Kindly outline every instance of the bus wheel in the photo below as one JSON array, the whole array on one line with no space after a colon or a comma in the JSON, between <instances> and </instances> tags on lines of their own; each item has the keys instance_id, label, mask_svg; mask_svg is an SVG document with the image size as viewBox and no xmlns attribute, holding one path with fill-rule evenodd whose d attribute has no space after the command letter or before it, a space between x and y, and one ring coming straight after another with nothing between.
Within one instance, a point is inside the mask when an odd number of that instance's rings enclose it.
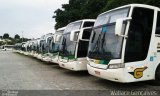
<instances>
[{"instance_id":1,"label":"bus wheel","mask_svg":"<svg viewBox=\"0 0 160 96\"><path fill-rule=\"evenodd\" d=\"M157 86L160 86L160 65L159 65L156 70L155 75L155 79L152 83Z\"/></svg>"}]
</instances>

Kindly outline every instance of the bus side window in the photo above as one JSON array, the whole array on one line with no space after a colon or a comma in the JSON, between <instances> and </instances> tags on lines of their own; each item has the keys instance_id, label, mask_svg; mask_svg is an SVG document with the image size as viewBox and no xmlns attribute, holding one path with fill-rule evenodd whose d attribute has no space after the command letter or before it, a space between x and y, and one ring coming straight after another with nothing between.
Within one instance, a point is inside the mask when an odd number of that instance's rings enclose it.
<instances>
[{"instance_id":1,"label":"bus side window","mask_svg":"<svg viewBox=\"0 0 160 96\"><path fill-rule=\"evenodd\" d=\"M93 29L84 29L82 37L82 39L90 39L91 34L92 30Z\"/></svg>"},{"instance_id":2,"label":"bus side window","mask_svg":"<svg viewBox=\"0 0 160 96\"><path fill-rule=\"evenodd\" d=\"M89 43L88 41L84 41L80 40L79 42L77 56L78 58L82 57L86 57L87 56Z\"/></svg>"},{"instance_id":3,"label":"bus side window","mask_svg":"<svg viewBox=\"0 0 160 96\"><path fill-rule=\"evenodd\" d=\"M84 22L83 28L88 27L90 27L94 26L94 22Z\"/></svg>"},{"instance_id":4,"label":"bus side window","mask_svg":"<svg viewBox=\"0 0 160 96\"><path fill-rule=\"evenodd\" d=\"M160 35L160 12L158 12L157 18L157 22L156 33L154 33Z\"/></svg>"}]
</instances>

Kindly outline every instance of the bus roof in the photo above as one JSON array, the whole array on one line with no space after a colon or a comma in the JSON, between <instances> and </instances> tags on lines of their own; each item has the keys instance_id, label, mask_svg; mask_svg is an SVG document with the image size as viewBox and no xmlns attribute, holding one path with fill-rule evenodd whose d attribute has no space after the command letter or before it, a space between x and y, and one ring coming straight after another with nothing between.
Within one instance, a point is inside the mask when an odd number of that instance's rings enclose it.
<instances>
[{"instance_id":1,"label":"bus roof","mask_svg":"<svg viewBox=\"0 0 160 96\"><path fill-rule=\"evenodd\" d=\"M65 27L60 28L56 30L56 32L59 31L65 30L66 29L66 25Z\"/></svg>"},{"instance_id":2,"label":"bus roof","mask_svg":"<svg viewBox=\"0 0 160 96\"><path fill-rule=\"evenodd\" d=\"M88 21L95 22L95 19L81 19L83 20L79 20L69 23L67 26L70 24L78 22L79 22L83 21L81 22Z\"/></svg>"},{"instance_id":3,"label":"bus roof","mask_svg":"<svg viewBox=\"0 0 160 96\"><path fill-rule=\"evenodd\" d=\"M150 9L154 10L152 9L156 10L155 9L159 11L160 11L160 8L154 6L143 4L130 4L126 5L112 9L105 12L97 16L100 16L109 12L119 9L129 7L141 7Z\"/></svg>"}]
</instances>

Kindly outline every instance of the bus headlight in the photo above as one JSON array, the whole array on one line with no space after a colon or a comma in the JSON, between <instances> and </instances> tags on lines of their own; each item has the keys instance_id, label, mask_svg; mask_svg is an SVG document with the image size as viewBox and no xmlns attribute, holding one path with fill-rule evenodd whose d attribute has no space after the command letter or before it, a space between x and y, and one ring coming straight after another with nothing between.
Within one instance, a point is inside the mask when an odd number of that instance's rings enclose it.
<instances>
[{"instance_id":1,"label":"bus headlight","mask_svg":"<svg viewBox=\"0 0 160 96\"><path fill-rule=\"evenodd\" d=\"M108 65L108 69L113 69L124 68L125 66L125 65L121 63L122 64L118 63L120 64L110 64Z\"/></svg>"}]
</instances>

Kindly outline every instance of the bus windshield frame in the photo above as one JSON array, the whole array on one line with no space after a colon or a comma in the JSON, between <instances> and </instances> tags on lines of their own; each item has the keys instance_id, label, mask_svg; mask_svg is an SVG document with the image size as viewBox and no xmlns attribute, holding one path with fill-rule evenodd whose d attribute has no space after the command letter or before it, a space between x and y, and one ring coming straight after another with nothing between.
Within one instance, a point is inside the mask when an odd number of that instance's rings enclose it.
<instances>
[{"instance_id":1,"label":"bus windshield frame","mask_svg":"<svg viewBox=\"0 0 160 96\"><path fill-rule=\"evenodd\" d=\"M122 18L128 17L128 15L130 11L130 7L125 7L127 8L123 8L111 11L98 16L98 17L95 23L91 37L90 45L88 53L88 57L92 59L104 60L109 61L112 59L119 59L121 58L121 54L123 42L123 37L117 36L115 34L115 28L116 20ZM124 34L127 23L125 22L123 25L122 35L123 34Z\"/></svg>"},{"instance_id":2,"label":"bus windshield frame","mask_svg":"<svg viewBox=\"0 0 160 96\"><path fill-rule=\"evenodd\" d=\"M76 55L75 52L76 54L76 47L78 43L76 42L70 41L70 35L71 31L78 30L81 28L82 22L83 21L77 21L79 22L75 22L68 25L65 30L63 34L63 37L61 41L60 52L60 54L59 55L63 57L66 57L70 59L75 59ZM78 33L77 38L79 35Z\"/></svg>"}]
</instances>

